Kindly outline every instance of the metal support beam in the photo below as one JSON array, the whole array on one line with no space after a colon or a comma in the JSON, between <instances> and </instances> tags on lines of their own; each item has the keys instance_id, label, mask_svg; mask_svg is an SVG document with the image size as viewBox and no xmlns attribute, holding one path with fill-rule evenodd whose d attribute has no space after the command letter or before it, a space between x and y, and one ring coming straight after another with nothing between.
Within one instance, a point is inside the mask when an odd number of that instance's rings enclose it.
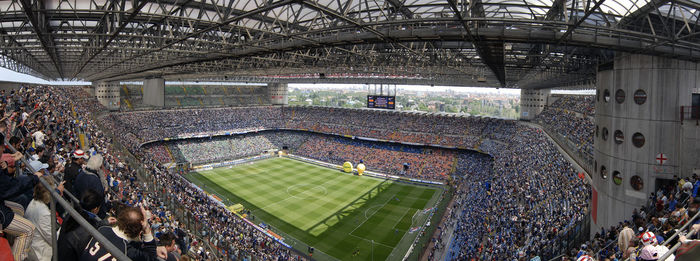
<instances>
[{"instance_id":1,"label":"metal support beam","mask_svg":"<svg viewBox=\"0 0 700 261\"><path fill-rule=\"evenodd\" d=\"M218 6L209 2L215 2L213 1L198 1L194 2L189 0L181 4L177 2L182 0L159 0L159 2L166 4L175 5L179 5L182 9L187 8L192 8L199 9L203 11L216 12L220 12L234 16L238 16L245 15L251 19L260 21L264 23L277 23L289 28L299 31L306 31L309 29L301 25L296 24L283 21L276 20L273 18L258 14L254 15L246 15L246 12L242 10L239 10L227 7ZM230 0L230 2L234 2L234 0Z\"/></svg>"},{"instance_id":2,"label":"metal support beam","mask_svg":"<svg viewBox=\"0 0 700 261\"><path fill-rule=\"evenodd\" d=\"M21 48L20 50L28 57L33 61L35 65L43 68L48 71L48 69L45 64L39 62L37 58L17 41L17 40L4 29L0 28L0 37L3 38L7 37L11 44ZM18 57L12 57L15 55L8 54L6 49L3 48L2 53L7 56L15 60L16 63L22 62L16 58ZM26 60L24 65L38 72L38 68L33 68L30 64L26 64ZM7 47L6 45L2 47Z\"/></svg>"},{"instance_id":3,"label":"metal support beam","mask_svg":"<svg viewBox=\"0 0 700 261\"><path fill-rule=\"evenodd\" d=\"M75 78L85 67L91 61L98 55L107 48L112 41L117 37L127 24L129 24L145 5L148 1L144 0L138 1L134 0L133 3L136 4L129 16L126 20L122 22L118 28L114 31L108 39L102 46L101 48L96 51L86 59L82 62L78 69L74 73L71 78ZM98 37L94 39L99 39Z\"/></svg>"},{"instance_id":4,"label":"metal support beam","mask_svg":"<svg viewBox=\"0 0 700 261\"><path fill-rule=\"evenodd\" d=\"M294 3L299 0L283 0L273 3L271 3L256 9L254 9L243 14L233 17L214 25L209 26L203 29L201 29L174 40L170 41L159 47L150 51L135 55L112 64L107 68L110 68L119 65L125 62L157 52L161 51L176 44L195 37L204 33L209 32L218 28L237 21L255 16L279 7Z\"/></svg>"},{"instance_id":5,"label":"metal support beam","mask_svg":"<svg viewBox=\"0 0 700 261\"><path fill-rule=\"evenodd\" d=\"M406 0L387 0L395 9L401 13L406 17L410 19L413 19L413 13L402 3Z\"/></svg>"},{"instance_id":6,"label":"metal support beam","mask_svg":"<svg viewBox=\"0 0 700 261\"><path fill-rule=\"evenodd\" d=\"M43 49L49 56L60 78L65 78L61 67L59 58L56 52L56 50L48 20L43 10L45 10L44 5L44 1L40 0L19 0L27 18L30 22L35 33L39 39Z\"/></svg>"},{"instance_id":7,"label":"metal support beam","mask_svg":"<svg viewBox=\"0 0 700 261\"><path fill-rule=\"evenodd\" d=\"M469 24L464 18L458 7L456 0L448 0L448 2L455 15L467 32L467 37L470 42L472 42L478 55L484 63L494 74L502 86L506 86L505 64L504 45L504 41L487 43L477 40L477 38L472 35L472 31ZM485 13L481 0L476 0L471 3L471 17L484 17ZM476 23L482 27L487 23Z\"/></svg>"},{"instance_id":8,"label":"metal support beam","mask_svg":"<svg viewBox=\"0 0 700 261\"><path fill-rule=\"evenodd\" d=\"M342 20L350 24L352 24L360 28L364 29L377 35L383 40L385 40L385 36L380 32L370 27L366 26L359 22L335 11L328 8L317 3L316 1L302 0L303 5L308 7L318 12L320 12L330 16L334 18Z\"/></svg>"},{"instance_id":9,"label":"metal support beam","mask_svg":"<svg viewBox=\"0 0 700 261\"><path fill-rule=\"evenodd\" d=\"M670 0L651 0L650 2L624 17L619 21L617 26L620 28L624 28L629 25L645 17L650 13L658 9L658 7L662 6L672 1Z\"/></svg>"},{"instance_id":10,"label":"metal support beam","mask_svg":"<svg viewBox=\"0 0 700 261\"><path fill-rule=\"evenodd\" d=\"M567 30L560 38L557 44L558 45L560 44L577 28L596 10L600 7L605 0L599 0L599 1L595 3L593 7L589 9L585 12L583 17L579 18L574 24L569 26Z\"/></svg>"},{"instance_id":11,"label":"metal support beam","mask_svg":"<svg viewBox=\"0 0 700 261\"><path fill-rule=\"evenodd\" d=\"M555 0L552 5L552 6L547 12L544 17L544 20L552 21L555 20L561 20L562 17L565 16L565 10L566 0Z\"/></svg>"}]
</instances>

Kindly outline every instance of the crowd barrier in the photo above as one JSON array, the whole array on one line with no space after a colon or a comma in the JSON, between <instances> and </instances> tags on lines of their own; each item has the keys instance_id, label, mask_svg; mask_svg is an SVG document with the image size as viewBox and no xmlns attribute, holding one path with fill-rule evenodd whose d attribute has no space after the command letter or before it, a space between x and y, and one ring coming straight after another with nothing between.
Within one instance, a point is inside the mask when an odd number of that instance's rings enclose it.
<instances>
[{"instance_id":1,"label":"crowd barrier","mask_svg":"<svg viewBox=\"0 0 700 261\"><path fill-rule=\"evenodd\" d=\"M88 221L84 219L80 213L76 210L57 192L56 188L52 186L44 180L40 178L38 179L40 183L46 190L50 192L51 200L49 206L52 213L56 213L56 203L59 203L72 218L96 240L117 260L122 261L130 261L131 259L127 257L125 253L121 251L91 225ZM52 254L53 260L57 260L58 256L57 233L58 233L56 215L51 215L51 219L52 229L51 227ZM27 161L24 157L20 159L23 164L32 174L37 172ZM3 141L6 148L9 148L13 153L17 153L17 150L10 144L6 141Z\"/></svg>"},{"instance_id":2,"label":"crowd barrier","mask_svg":"<svg viewBox=\"0 0 700 261\"><path fill-rule=\"evenodd\" d=\"M343 137L367 141L382 142L414 146L425 146L446 149L450 149L469 150L485 154L489 154L476 148L472 148L452 146L447 146L438 144L406 142L357 136L348 135L330 132L325 132L312 130L301 128L296 129L292 128L255 128L251 129L241 129L215 132L204 134L195 134L181 135L177 137L170 137L157 140L146 141L139 144L139 148L148 144L166 141L175 141L196 138L212 138L226 136L230 136L271 131L300 131L328 135Z\"/></svg>"},{"instance_id":3,"label":"crowd barrier","mask_svg":"<svg viewBox=\"0 0 700 261\"><path fill-rule=\"evenodd\" d=\"M252 156L244 158L216 163L215 163L193 166L192 169L196 171L197 170L209 170L222 167L231 166L237 165L245 163L264 159L272 157L270 153L266 153L262 155L260 155Z\"/></svg>"}]
</instances>

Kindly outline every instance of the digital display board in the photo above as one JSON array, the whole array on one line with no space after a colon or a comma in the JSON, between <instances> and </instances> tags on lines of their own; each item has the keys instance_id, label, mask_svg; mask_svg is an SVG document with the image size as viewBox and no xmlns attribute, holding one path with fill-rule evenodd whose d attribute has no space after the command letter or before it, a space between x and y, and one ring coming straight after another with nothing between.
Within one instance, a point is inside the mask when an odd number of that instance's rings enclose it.
<instances>
[{"instance_id":1,"label":"digital display board","mask_svg":"<svg viewBox=\"0 0 700 261\"><path fill-rule=\"evenodd\" d=\"M368 95L367 98L367 107L370 108L391 109L395 109L395 96L384 96Z\"/></svg>"}]
</instances>

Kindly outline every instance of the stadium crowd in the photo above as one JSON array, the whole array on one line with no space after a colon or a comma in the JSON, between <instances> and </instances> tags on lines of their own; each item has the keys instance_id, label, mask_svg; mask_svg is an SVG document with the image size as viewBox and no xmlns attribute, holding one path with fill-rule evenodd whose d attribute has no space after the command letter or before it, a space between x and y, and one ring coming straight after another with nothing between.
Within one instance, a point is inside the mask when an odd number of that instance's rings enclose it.
<instances>
[{"instance_id":1,"label":"stadium crowd","mask_svg":"<svg viewBox=\"0 0 700 261\"><path fill-rule=\"evenodd\" d=\"M241 135L159 142L146 146L145 150L154 156L161 164L174 161L168 154L167 149L171 152L176 162L188 162L194 165L218 162L255 155L274 149L282 149L286 147L288 151L298 155L340 165L347 161L357 164L363 162L369 170L408 177L445 181L448 177L454 173L454 164L457 153L451 150L439 149L431 149L413 146L357 140L343 137L336 137L322 134L291 131L268 131L264 132Z\"/></svg>"},{"instance_id":2,"label":"stadium crowd","mask_svg":"<svg viewBox=\"0 0 700 261\"><path fill-rule=\"evenodd\" d=\"M651 194L646 204L635 210L630 218L621 222L616 226L604 228L597 232L591 242L581 250L600 260L614 256L620 259L632 258L634 260L652 252L652 248L647 248L648 244L656 247L655 251L662 255L669 250L665 245L671 246L677 243L680 238L673 236L678 228L688 223L691 218L698 213L700 206L700 178L695 173L692 177L682 178L674 177L674 182L665 186L661 186L659 190ZM700 221L697 220L691 224L691 229L696 230L696 235L683 239L700 239L697 231L700 231ZM690 253L697 256L698 252ZM648 235L650 238L643 237Z\"/></svg>"},{"instance_id":3,"label":"stadium crowd","mask_svg":"<svg viewBox=\"0 0 700 261\"><path fill-rule=\"evenodd\" d=\"M574 144L576 150L583 155L592 159L593 155L594 146L593 142L595 126L593 118L595 112L594 107L594 96L569 95L565 95L556 100L550 105L546 106L544 110L536 117L536 121L542 123L544 127L548 128L569 140Z\"/></svg>"},{"instance_id":4,"label":"stadium crowd","mask_svg":"<svg viewBox=\"0 0 700 261\"><path fill-rule=\"evenodd\" d=\"M585 95L553 95L553 97L560 97L556 100L549 107L556 108L576 112L589 116L595 116L595 96Z\"/></svg>"},{"instance_id":5,"label":"stadium crowd","mask_svg":"<svg viewBox=\"0 0 700 261\"><path fill-rule=\"evenodd\" d=\"M431 115L418 113L405 113L314 107L283 107L280 112L284 125L278 128L287 128L415 143L425 143L459 147L478 148L494 156L494 173L498 173L499 179L489 181L489 197L476 199L471 203L484 205L486 213L505 212L509 214L488 218L488 234L470 235L468 242L474 242L476 237L484 242L481 253L472 252L469 248L461 249L456 257L477 256L488 259L505 258L521 252L531 256L540 255L546 256L556 254L558 249L549 243L556 242L556 236L563 236L585 218L590 193L587 186L577 177L576 172L561 156L542 133L511 121ZM399 145L384 145L380 147L375 143L343 138L317 135L306 140L294 153L320 160L341 164L345 161L362 162L370 169L375 165L381 171L393 174L429 179L444 180L459 168L457 155L450 150L402 151ZM523 241L524 235L535 235L527 241ZM408 163L410 172L403 169L404 163ZM525 184L520 187L513 184Z\"/></svg>"},{"instance_id":6,"label":"stadium crowd","mask_svg":"<svg viewBox=\"0 0 700 261\"><path fill-rule=\"evenodd\" d=\"M487 193L465 194L461 196L470 203L460 201L459 206L482 205L484 213L508 213L500 216L485 215L488 225L486 234L460 235L466 242L483 241L481 253L471 252L475 249L456 247L460 251L454 257L478 257L488 259L498 259L521 254L531 256L537 255L550 256L558 253L559 245L554 244L581 224L586 215L590 192L571 165L562 157L545 135L538 130L520 125L512 121L485 121L477 118L477 127L470 127L464 133L479 134L480 145L479 149L493 156L493 161L481 159L484 164L475 164L471 157L480 158L469 154L458 154L451 150L418 148L411 146L374 142L317 134L303 134L305 142L297 148L290 148L295 154L338 164L348 160L356 163L361 160L370 170L374 167L380 171L398 175L445 181L450 174L473 173L483 173L479 170L493 168L498 177L482 181L489 184ZM367 123L358 119L361 115L353 115L354 111L341 109L294 107L293 120L286 127L306 121L308 116L322 110L326 115L319 124L311 125L298 125L298 129L308 129L341 134L348 130L345 126ZM372 124L379 128L388 128L385 124L391 120L381 119L384 115L393 115L394 113L371 112L368 117L382 124ZM420 132L430 130L414 123L406 126L414 129L407 133L425 138L431 136ZM346 112L336 114L351 118L350 124L335 124L341 121L327 115L336 115L335 111ZM411 121L416 122L431 116L421 115ZM442 120L440 126L450 126L449 121ZM433 120L427 120L422 124L439 124ZM362 131L369 136L377 134L372 129L368 132ZM399 132L395 128L393 134L405 131L402 125ZM463 222L476 222L471 218L465 218ZM408 163L409 171L403 169L404 163ZM532 235L529 240L523 241L526 235ZM462 186L477 186L470 183ZM445 140L448 145L456 145ZM468 224L456 226L462 228Z\"/></svg>"},{"instance_id":7,"label":"stadium crowd","mask_svg":"<svg viewBox=\"0 0 700 261\"><path fill-rule=\"evenodd\" d=\"M214 134L223 134L240 130L247 130L267 128L276 128L280 126L280 119L281 109L272 107L255 107L253 108L220 108L176 110L144 111L109 114L103 118L104 123L120 136L120 140L124 140L131 150L138 150L141 143L149 141L161 140L165 138L175 138L201 136L206 136Z\"/></svg>"},{"instance_id":8,"label":"stadium crowd","mask_svg":"<svg viewBox=\"0 0 700 261\"><path fill-rule=\"evenodd\" d=\"M46 236L51 232L50 216L58 214L60 222L58 260L97 260L109 255L61 209L53 214L46 204L48 195L38 182L40 178L56 185L59 193L75 195L80 201L73 204L95 228L133 259L144 260L214 259L223 256L231 260L299 260L303 259L228 210L198 187L159 163L171 156L162 144L142 150L141 143L165 138L227 133L238 130L267 129L305 129L339 134L450 146L477 148L491 156L475 153L456 153L450 150L370 142L324 135L287 132L283 135L265 132L232 139L217 138L175 143L183 160L218 160L217 151L243 149L230 157L259 152L265 148L285 146L299 154L334 163L348 160L360 161L393 174L443 179L452 172L457 190L454 205L447 222L455 231L448 259L462 260L473 259L498 260L539 256L551 257L566 249L588 212L590 189L541 131L510 121L422 114L306 107L279 107L203 109L108 114L90 97L78 99L80 90L70 87L33 87L9 93L0 92L0 134L21 153L5 150L0 161L0 207L2 231L11 239L13 256L18 260L51 260L50 243ZM697 210L700 200L695 200L700 182L696 176L655 193L650 203L634 215L631 222L600 232L583 252L602 257L617 254L637 253L628 247L639 245L643 255L645 242L618 240L621 244L610 247L614 234L654 232L665 237ZM113 146L114 142L126 145L139 161L128 163L131 156ZM36 172L27 172L21 162L24 157ZM404 172L403 162L418 172ZM81 150L80 142L86 142L86 151Z\"/></svg>"},{"instance_id":9,"label":"stadium crowd","mask_svg":"<svg viewBox=\"0 0 700 261\"><path fill-rule=\"evenodd\" d=\"M590 118L586 117L579 117L574 113L551 108L546 108L538 115L536 119L543 123L545 127L548 127L557 133L574 143L579 152L587 154L589 157L593 157L593 152L594 148L593 144L594 124Z\"/></svg>"},{"instance_id":10,"label":"stadium crowd","mask_svg":"<svg viewBox=\"0 0 700 261\"><path fill-rule=\"evenodd\" d=\"M524 126L515 126L511 128L503 128L507 135L491 135L504 139L488 143L481 149L493 156L493 171L473 171L458 181L455 211L452 212L451 224L455 229L455 238L452 242L448 259L453 260L483 259L488 260L501 260L516 257L529 259L538 256L551 259L567 246L561 244L567 236L586 220L590 191L589 186L579 178L573 167L561 156L553 145L540 130Z\"/></svg>"},{"instance_id":11,"label":"stadium crowd","mask_svg":"<svg viewBox=\"0 0 700 261\"><path fill-rule=\"evenodd\" d=\"M390 174L408 177L435 180L446 180L453 173L452 169L456 153L450 150L419 148L401 145L371 142L338 137L333 137L318 135L314 135L298 149L294 151L296 154L339 165L346 161L351 161L354 165L361 162L367 166L367 170L377 171Z\"/></svg>"},{"instance_id":12,"label":"stadium crowd","mask_svg":"<svg viewBox=\"0 0 700 261\"><path fill-rule=\"evenodd\" d=\"M231 135L203 138L184 139L172 141L155 142L145 145L143 149L153 156L156 161L160 163L165 163L174 162L181 163L188 162L195 165L200 164L211 163L261 154L272 149L285 149L294 150L299 147L312 135L304 132L286 131L264 131L257 133L251 133L243 135Z\"/></svg>"},{"instance_id":13,"label":"stadium crowd","mask_svg":"<svg viewBox=\"0 0 700 261\"><path fill-rule=\"evenodd\" d=\"M57 191L67 198L69 193L78 198L73 204L80 214L102 234L133 260L186 260L191 259L210 260L216 257L212 251L221 251L232 260L295 260L300 258L284 247L273 243L271 239L228 212L196 187L179 176L163 170L149 155L138 152L144 166L151 171L153 183L141 180L135 169L124 161L126 156L112 147L112 141L93 121L93 117L103 111L93 98L76 99L82 91L74 87L34 87L21 89L8 93L0 92L0 132L5 140L20 152L14 154L6 148L0 163L0 212L0 228L12 244L11 251L15 260L51 260L51 215L58 215L58 260L101 260L111 255L98 246L96 241L61 208L55 214L48 208L49 194L38 182L40 178L57 186ZM176 216L175 204L167 204L164 191L176 191L178 206L187 205L201 231L191 232ZM89 149L83 152L79 145L84 141ZM36 173L22 164L24 158Z\"/></svg>"},{"instance_id":14,"label":"stadium crowd","mask_svg":"<svg viewBox=\"0 0 700 261\"><path fill-rule=\"evenodd\" d=\"M273 145L262 135L258 134L249 134L245 135L226 136L210 138L181 140L169 145L170 150L176 155L182 155L182 160L196 164L218 162L230 159L242 158L247 156L259 154L265 151L272 149Z\"/></svg>"},{"instance_id":15,"label":"stadium crowd","mask_svg":"<svg viewBox=\"0 0 700 261\"><path fill-rule=\"evenodd\" d=\"M103 118L107 127L115 130L123 139L128 140L131 149L137 150L141 143L166 139L201 136L222 135L249 130L268 129L283 129L306 130L343 135L357 136L414 143L434 144L453 147L472 148L477 147L484 128L491 123L499 124L499 120L484 118L447 116L417 113L382 112L370 110L317 107L254 107L250 108L228 108L146 111L111 114Z\"/></svg>"}]
</instances>

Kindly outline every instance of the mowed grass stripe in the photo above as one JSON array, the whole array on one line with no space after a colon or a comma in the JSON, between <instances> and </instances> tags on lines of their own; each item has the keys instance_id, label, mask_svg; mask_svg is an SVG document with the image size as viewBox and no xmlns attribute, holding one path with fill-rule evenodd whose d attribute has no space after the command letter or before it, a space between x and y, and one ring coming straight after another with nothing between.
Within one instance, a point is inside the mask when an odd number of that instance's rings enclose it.
<instances>
[{"instance_id":1,"label":"mowed grass stripe","mask_svg":"<svg viewBox=\"0 0 700 261\"><path fill-rule=\"evenodd\" d=\"M343 260L385 260L402 237L411 226L413 214L425 208L432 197L439 195L438 189L345 174L337 170L285 158L275 158L227 168L221 168L199 173L188 174L187 178L198 184L202 184L207 191L214 191L232 203L241 203L256 216L255 223L264 222L273 226L276 231L281 231L335 258ZM313 257L322 260L326 259L319 253ZM360 250L357 256L352 255L356 250ZM305 252L306 248L298 248Z\"/></svg>"},{"instance_id":2,"label":"mowed grass stripe","mask_svg":"<svg viewBox=\"0 0 700 261\"><path fill-rule=\"evenodd\" d=\"M269 205L274 202L284 200L290 196L286 193L287 183L294 183L300 177L294 177L294 175L283 175L279 170L284 169L288 171L303 168L297 165L289 167L284 165L281 167L272 167L270 171L266 171L262 173L256 173L252 175L243 168L244 172L231 175L230 169L218 169L214 171L212 180L222 187L229 191L233 191L240 196L245 197L247 201L255 205L255 209ZM265 197L257 197L262 191L265 191ZM318 180L323 179L319 175Z\"/></svg>"},{"instance_id":3,"label":"mowed grass stripe","mask_svg":"<svg viewBox=\"0 0 700 261\"><path fill-rule=\"evenodd\" d=\"M379 180L365 179L337 172L330 177L326 173L329 169L313 165L297 164L293 161L277 159L269 162L275 162L277 166L266 164L255 165L259 169L271 168L263 172L252 175L248 172L251 165L240 166L242 171L241 175L226 175L229 169L223 168L210 174L204 174L227 190L233 192L255 206L254 210L263 210L287 222L305 230L326 218L329 213L334 213L355 198L348 197L349 193L363 193L371 183L379 183ZM319 195L294 195L290 194L290 188L304 188L317 190ZM284 171L280 171L280 166L284 167ZM310 199L314 204L309 204ZM285 174L291 172L295 174Z\"/></svg>"},{"instance_id":4,"label":"mowed grass stripe","mask_svg":"<svg viewBox=\"0 0 700 261\"><path fill-rule=\"evenodd\" d=\"M336 212L357 198L352 198L348 195L358 195L358 197L368 189L367 187L370 183L361 179L355 179L348 183L347 175L341 174L325 182L320 184L327 194L322 195L318 198L314 198L313 205L304 200L300 200L288 205L282 206L282 211L294 219L289 222L295 224L304 224L300 228L306 230L327 218L331 214ZM341 189L335 189L341 187Z\"/></svg>"},{"instance_id":5,"label":"mowed grass stripe","mask_svg":"<svg viewBox=\"0 0 700 261\"><path fill-rule=\"evenodd\" d=\"M405 205L413 205L413 197L405 197L399 198L399 195L408 195L421 188L413 186L402 186L386 204L377 211L365 222L352 233L361 237L372 237L373 240L388 245L395 245L400 239L403 234L408 228L404 224L400 226L402 220L408 215L412 216L418 210Z\"/></svg>"},{"instance_id":6,"label":"mowed grass stripe","mask_svg":"<svg viewBox=\"0 0 700 261\"><path fill-rule=\"evenodd\" d=\"M289 186L285 191L287 198L283 201L275 202L260 209L262 209L292 224L298 225L299 228L306 229L311 226L315 219L309 217L316 217L321 220L330 210L322 207L323 202L330 202L336 205L338 200L331 195L323 185L334 182L343 182L338 176L325 179L319 174L318 177L309 183L303 183ZM309 204L310 200L314 204Z\"/></svg>"}]
</instances>

